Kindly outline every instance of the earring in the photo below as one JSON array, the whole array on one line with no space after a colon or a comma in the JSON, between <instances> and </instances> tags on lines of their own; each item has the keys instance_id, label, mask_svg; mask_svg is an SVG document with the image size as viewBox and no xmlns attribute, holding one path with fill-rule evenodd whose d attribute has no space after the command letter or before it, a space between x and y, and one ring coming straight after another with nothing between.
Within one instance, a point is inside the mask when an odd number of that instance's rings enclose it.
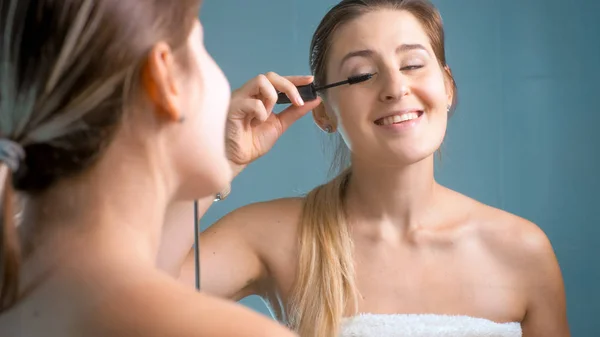
<instances>
[{"instance_id":1,"label":"earring","mask_svg":"<svg viewBox=\"0 0 600 337\"><path fill-rule=\"evenodd\" d=\"M332 131L332 127L329 125L328 124L325 128L325 132L327 133L331 133Z\"/></svg>"},{"instance_id":2,"label":"earring","mask_svg":"<svg viewBox=\"0 0 600 337\"><path fill-rule=\"evenodd\" d=\"M447 111L448 113L451 108L451 106L449 103L447 106Z\"/></svg>"}]
</instances>

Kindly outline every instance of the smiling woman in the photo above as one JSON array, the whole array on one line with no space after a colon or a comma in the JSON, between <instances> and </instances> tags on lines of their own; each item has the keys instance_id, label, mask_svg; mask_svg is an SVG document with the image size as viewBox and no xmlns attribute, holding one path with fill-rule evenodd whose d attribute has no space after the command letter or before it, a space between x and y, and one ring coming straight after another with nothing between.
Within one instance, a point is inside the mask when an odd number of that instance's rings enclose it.
<instances>
[{"instance_id":1,"label":"smiling woman","mask_svg":"<svg viewBox=\"0 0 600 337\"><path fill-rule=\"evenodd\" d=\"M332 8L317 27L310 47L310 63L315 85L320 86L367 74L375 74L364 82L327 88L314 103L313 116L318 126L329 134L338 134L343 141L341 151L349 151L350 163L340 162L340 175L301 198L288 198L248 205L225 216L201 235L202 288L207 292L234 299L257 293L270 301L282 320L304 337L355 336L434 336L563 337L569 335L561 273L549 241L540 228L527 220L481 203L437 183L434 174L434 155L444 140L449 116L455 105L457 88L445 56L444 33L440 14L430 2L423 0L344 0ZM270 73L251 80L246 86L259 82L263 96L252 94L242 88L232 96L232 110L272 111L272 99L285 81L278 74ZM233 158L247 158L236 163L243 166L265 153L277 139L270 137L268 142L245 144L242 138L231 139ZM254 129L256 139L265 140L275 133L268 119ZM191 253L187 265L194 265Z\"/></svg>"}]
</instances>

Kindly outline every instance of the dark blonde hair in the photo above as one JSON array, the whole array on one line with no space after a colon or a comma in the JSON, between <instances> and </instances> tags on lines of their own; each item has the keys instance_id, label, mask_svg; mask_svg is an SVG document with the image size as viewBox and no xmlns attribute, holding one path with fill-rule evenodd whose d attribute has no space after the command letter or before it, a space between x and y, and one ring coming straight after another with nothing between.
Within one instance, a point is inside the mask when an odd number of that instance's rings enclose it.
<instances>
[{"instance_id":1,"label":"dark blonde hair","mask_svg":"<svg viewBox=\"0 0 600 337\"><path fill-rule=\"evenodd\" d=\"M358 292L356 288L352 240L346 220L345 209L346 186L352 172L348 161L347 148L339 138L334 165L341 173L331 181L312 190L305 198L299 228L299 261L295 283L290 298L288 319L290 327L297 331L302 337L324 337L337 336L340 322L346 310L351 309L356 312ZM382 9L403 10L411 13L418 19L428 36L436 57L455 93L456 85L446 63L444 41L444 32L441 17L438 10L427 0L344 0L332 8L324 17L314 33L310 49L310 67L318 85L326 83L326 69L328 54L334 34L342 26L366 13Z\"/></svg>"},{"instance_id":2,"label":"dark blonde hair","mask_svg":"<svg viewBox=\"0 0 600 337\"><path fill-rule=\"evenodd\" d=\"M4 162L0 163L0 313L16 303L19 295L20 243L13 210L14 190L29 194L42 192L61 179L81 172L95 163L110 142L123 117L124 108L132 99L132 90L138 86L140 70L152 47L159 41L166 41L174 50L184 45L198 15L201 0L1 0L0 8L0 139L10 140L24 149L24 156L17 170L12 172Z\"/></svg>"}]
</instances>

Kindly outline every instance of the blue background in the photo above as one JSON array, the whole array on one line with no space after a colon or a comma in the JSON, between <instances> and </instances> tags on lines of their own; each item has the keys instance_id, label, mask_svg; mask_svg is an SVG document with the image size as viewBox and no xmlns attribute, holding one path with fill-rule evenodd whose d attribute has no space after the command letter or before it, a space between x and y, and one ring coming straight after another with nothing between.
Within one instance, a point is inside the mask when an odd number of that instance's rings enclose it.
<instances>
[{"instance_id":1,"label":"blue background","mask_svg":"<svg viewBox=\"0 0 600 337\"><path fill-rule=\"evenodd\" d=\"M459 107L450 121L441 162L437 163L436 177L440 183L488 204L511 212L537 223L546 233L554 246L565 279L570 327L573 336L600 336L600 262L600 216L597 212L600 164L597 148L600 144L600 83L600 1L528 0L524 1L434 0L443 17L446 30L447 57L459 87ZM201 13L207 48L225 72L234 89L258 74L273 71L286 75L309 74L308 50L311 37L322 16L338 1L326 0L206 0ZM234 181L229 199L211 208L201 221L203 230L225 214L243 205L264 200L301 194L326 181L330 159L323 152L324 139L309 115L298 122L284 135L271 152L248 168ZM253 296L242 300L243 304L268 315L269 311L260 298Z\"/></svg>"}]
</instances>

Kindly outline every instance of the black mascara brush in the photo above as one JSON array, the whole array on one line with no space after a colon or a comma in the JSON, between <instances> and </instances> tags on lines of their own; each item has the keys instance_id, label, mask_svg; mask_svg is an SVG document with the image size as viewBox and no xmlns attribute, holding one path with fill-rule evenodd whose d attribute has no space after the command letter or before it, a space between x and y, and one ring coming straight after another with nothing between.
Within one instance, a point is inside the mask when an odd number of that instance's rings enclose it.
<instances>
[{"instance_id":1,"label":"black mascara brush","mask_svg":"<svg viewBox=\"0 0 600 337\"><path fill-rule=\"evenodd\" d=\"M343 85L348 84L350 85L360 83L368 80L373 77L377 73L369 73L350 77L346 80L333 83L318 87L314 87L314 83L297 87L301 97L305 101L311 101L317 99L317 92L334 87ZM286 93L280 92L278 96L277 104L287 104L291 103L290 99L287 97Z\"/></svg>"}]
</instances>

